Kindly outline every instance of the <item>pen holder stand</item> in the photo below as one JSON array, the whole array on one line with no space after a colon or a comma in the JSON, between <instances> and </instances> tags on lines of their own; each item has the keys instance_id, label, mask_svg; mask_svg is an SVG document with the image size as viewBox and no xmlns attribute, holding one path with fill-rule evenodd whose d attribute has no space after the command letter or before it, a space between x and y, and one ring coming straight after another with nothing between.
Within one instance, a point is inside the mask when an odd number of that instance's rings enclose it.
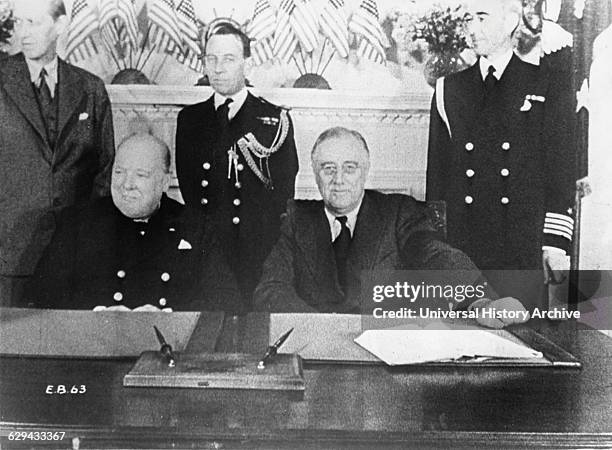
<instances>
[{"instance_id":1,"label":"pen holder stand","mask_svg":"<svg viewBox=\"0 0 612 450\"><path fill-rule=\"evenodd\" d=\"M130 372L124 376L123 385L130 387L197 388L204 389L244 389L301 391L305 389L301 357L296 354L278 354L268 360L263 369L257 368L262 355L230 353L174 354L175 366L169 368L167 359L157 351L143 352Z\"/></svg>"}]
</instances>

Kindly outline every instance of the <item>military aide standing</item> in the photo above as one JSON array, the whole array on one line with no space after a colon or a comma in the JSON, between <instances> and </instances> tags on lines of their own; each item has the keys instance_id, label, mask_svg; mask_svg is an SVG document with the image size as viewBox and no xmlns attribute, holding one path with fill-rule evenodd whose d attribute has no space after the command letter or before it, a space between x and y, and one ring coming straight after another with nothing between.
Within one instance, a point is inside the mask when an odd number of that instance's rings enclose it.
<instances>
[{"instance_id":1,"label":"military aide standing","mask_svg":"<svg viewBox=\"0 0 612 450\"><path fill-rule=\"evenodd\" d=\"M33 270L54 229L53 210L87 200L93 196L107 195L109 191L110 172L114 151L114 141L111 107L103 82L97 77L58 58L56 51L57 38L69 23L62 0L30 0L15 2L16 36L23 52L0 61L0 304L15 303L26 280Z\"/></svg>"},{"instance_id":2,"label":"military aide standing","mask_svg":"<svg viewBox=\"0 0 612 450\"><path fill-rule=\"evenodd\" d=\"M251 62L249 39L239 30L230 24L222 23L210 29L205 44L205 70L215 94L206 101L185 108L179 113L176 140L176 168L181 192L186 205L198 207L204 215L216 217L221 240L246 302L245 308L249 309L252 293L260 277L263 262L278 238L280 227L280 216L284 212L287 200L293 198L298 164L291 121L287 111L249 93L245 86L245 74Z\"/></svg>"},{"instance_id":3,"label":"military aide standing","mask_svg":"<svg viewBox=\"0 0 612 450\"><path fill-rule=\"evenodd\" d=\"M471 37L479 60L473 67L439 80L432 104L427 175L427 200L446 200L449 243L467 253L480 269L539 269L544 264L554 269L565 269L569 264L565 255L571 242L573 227L571 207L573 198L572 93L569 75L522 62L512 51L512 34L520 19L521 0L477 0L472 3Z\"/></svg>"}]
</instances>

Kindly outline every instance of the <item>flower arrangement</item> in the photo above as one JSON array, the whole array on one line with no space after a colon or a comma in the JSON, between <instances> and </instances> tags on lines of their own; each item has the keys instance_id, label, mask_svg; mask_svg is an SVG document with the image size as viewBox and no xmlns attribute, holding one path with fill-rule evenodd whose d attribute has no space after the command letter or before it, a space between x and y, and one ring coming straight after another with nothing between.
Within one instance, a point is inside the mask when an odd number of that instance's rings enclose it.
<instances>
[{"instance_id":1,"label":"flower arrangement","mask_svg":"<svg viewBox=\"0 0 612 450\"><path fill-rule=\"evenodd\" d=\"M467 33L466 29L466 25L470 15L461 5L453 8L439 5L434 5L427 14L417 18L413 24L412 38L414 41L419 40L424 40L428 45L430 53L459 53L469 47L466 38Z\"/></svg>"},{"instance_id":2,"label":"flower arrangement","mask_svg":"<svg viewBox=\"0 0 612 450\"><path fill-rule=\"evenodd\" d=\"M13 26L12 10L12 6L9 0L0 0L0 44L8 43L8 40L12 34Z\"/></svg>"}]
</instances>

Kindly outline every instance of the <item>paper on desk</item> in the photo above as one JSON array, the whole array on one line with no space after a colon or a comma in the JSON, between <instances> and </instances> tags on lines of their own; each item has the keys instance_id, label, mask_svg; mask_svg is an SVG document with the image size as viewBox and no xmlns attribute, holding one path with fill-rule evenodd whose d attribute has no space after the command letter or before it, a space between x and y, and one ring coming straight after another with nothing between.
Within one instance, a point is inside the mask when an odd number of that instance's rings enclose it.
<instances>
[{"instance_id":1,"label":"paper on desk","mask_svg":"<svg viewBox=\"0 0 612 450\"><path fill-rule=\"evenodd\" d=\"M310 361L319 361L361 363L379 362L378 358L354 343L354 339L362 332L361 315L343 314L303 313L276 313L270 315L269 344L273 343L290 328L295 328L287 340L279 350L279 353L297 353L304 359Z\"/></svg>"},{"instance_id":2,"label":"paper on desk","mask_svg":"<svg viewBox=\"0 0 612 450\"><path fill-rule=\"evenodd\" d=\"M427 362L455 360L463 357L483 359L491 358L500 359L516 358L520 359L535 358L543 358L542 353L530 348L508 332L503 330L467 329L431 329L414 327L413 329L401 329L367 330L354 340L355 342L389 365L403 365Z\"/></svg>"},{"instance_id":3,"label":"paper on desk","mask_svg":"<svg viewBox=\"0 0 612 450\"><path fill-rule=\"evenodd\" d=\"M201 316L211 314L210 326L220 330L224 314L191 312L164 313L158 312L121 312L105 311L22 309L18 308L0 308L0 354L12 354L42 356L101 357L114 357L137 356L143 351L160 349L153 328L153 324L159 328L168 342L177 352L184 348ZM204 342L201 347L206 348Z\"/></svg>"}]
</instances>

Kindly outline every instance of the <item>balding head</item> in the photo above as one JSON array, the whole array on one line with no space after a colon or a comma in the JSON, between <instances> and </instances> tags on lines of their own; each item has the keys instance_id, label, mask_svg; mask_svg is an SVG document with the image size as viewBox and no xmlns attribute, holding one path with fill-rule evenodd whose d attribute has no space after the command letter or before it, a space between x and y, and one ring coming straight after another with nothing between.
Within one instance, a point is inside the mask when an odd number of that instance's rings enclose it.
<instances>
[{"instance_id":1,"label":"balding head","mask_svg":"<svg viewBox=\"0 0 612 450\"><path fill-rule=\"evenodd\" d=\"M143 133L137 133L126 138L117 148L113 167L111 183L111 192L114 204L125 216L135 219L145 219L149 217L158 209L162 195L168 188L170 180L170 153L167 145L159 139L149 134Z\"/></svg>"}]
</instances>

